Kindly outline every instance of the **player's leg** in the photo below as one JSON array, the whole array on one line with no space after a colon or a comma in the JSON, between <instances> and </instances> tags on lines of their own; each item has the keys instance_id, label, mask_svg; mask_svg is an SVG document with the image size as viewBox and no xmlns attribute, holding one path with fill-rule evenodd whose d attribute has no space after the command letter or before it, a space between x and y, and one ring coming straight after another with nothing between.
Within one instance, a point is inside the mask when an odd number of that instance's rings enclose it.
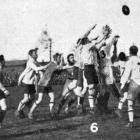
<instances>
[{"instance_id":1,"label":"player's leg","mask_svg":"<svg viewBox=\"0 0 140 140\"><path fill-rule=\"evenodd\" d=\"M36 101L35 99L35 101L30 109L29 114L28 112L28 117L29 119L33 119L33 113L34 111L38 106L41 102L43 98L43 93L41 91L39 94L38 92L38 97Z\"/></svg>"},{"instance_id":2,"label":"player's leg","mask_svg":"<svg viewBox=\"0 0 140 140\"><path fill-rule=\"evenodd\" d=\"M93 65L85 65L84 70L84 75L87 82L89 95L88 98L90 108L90 112L93 113L95 113L95 108L96 94L95 90L97 89L98 79L97 72L96 74L95 66Z\"/></svg>"},{"instance_id":3,"label":"player's leg","mask_svg":"<svg viewBox=\"0 0 140 140\"><path fill-rule=\"evenodd\" d=\"M35 99L36 87L35 85L30 85L29 92L28 90L29 97L28 102L25 103L25 104L28 108L29 110L32 105L33 100Z\"/></svg>"},{"instance_id":4,"label":"player's leg","mask_svg":"<svg viewBox=\"0 0 140 140\"><path fill-rule=\"evenodd\" d=\"M48 95L50 98L49 106L51 114L53 115L53 114L54 110L53 112L54 108L54 101L55 97L54 96L54 92L52 91L51 90L48 94Z\"/></svg>"},{"instance_id":5,"label":"player's leg","mask_svg":"<svg viewBox=\"0 0 140 140\"><path fill-rule=\"evenodd\" d=\"M85 79L84 81L85 78L83 72L82 68L81 70L80 68L78 74L77 86L74 90L74 91L77 96L77 102L78 114L82 114L80 113L84 112L84 110L83 106L85 94L87 90L87 82L84 83Z\"/></svg>"},{"instance_id":6,"label":"player's leg","mask_svg":"<svg viewBox=\"0 0 140 140\"><path fill-rule=\"evenodd\" d=\"M27 103L29 98L29 97L28 93L24 93L24 97L23 98L20 102L16 111L15 112L15 116L23 118L21 117L24 117L23 108L25 107L25 103Z\"/></svg>"},{"instance_id":7,"label":"player's leg","mask_svg":"<svg viewBox=\"0 0 140 140\"><path fill-rule=\"evenodd\" d=\"M1 106L0 115L0 129L2 126L2 124L7 110L6 99L7 98L2 98L0 101L0 108Z\"/></svg>"},{"instance_id":8,"label":"player's leg","mask_svg":"<svg viewBox=\"0 0 140 140\"><path fill-rule=\"evenodd\" d=\"M88 90L89 94L88 98L89 102L90 110L91 113L95 113L95 103L96 99L95 90L95 85L91 84L89 85L88 86Z\"/></svg>"},{"instance_id":9,"label":"player's leg","mask_svg":"<svg viewBox=\"0 0 140 140\"><path fill-rule=\"evenodd\" d=\"M69 94L70 94L71 90L69 87L69 85L71 82L72 81L67 79L64 86L61 98L60 98L57 111L57 114L59 114L61 109L65 103Z\"/></svg>"},{"instance_id":10,"label":"player's leg","mask_svg":"<svg viewBox=\"0 0 140 140\"><path fill-rule=\"evenodd\" d=\"M128 98L128 114L129 122L126 126L126 127L130 127L130 128L134 127L134 105L133 107L134 103L134 102L137 96L140 92L140 86L139 86L132 80L131 79L129 86L128 95L127 100Z\"/></svg>"},{"instance_id":11,"label":"player's leg","mask_svg":"<svg viewBox=\"0 0 140 140\"><path fill-rule=\"evenodd\" d=\"M27 108L30 109L35 98L35 93L31 93L33 94L29 94L29 97L28 102L25 103L25 106L29 107Z\"/></svg>"},{"instance_id":12,"label":"player's leg","mask_svg":"<svg viewBox=\"0 0 140 140\"><path fill-rule=\"evenodd\" d=\"M119 101L117 110L115 110L115 112L120 119L122 117L122 113L121 113L123 106L123 105L127 99L128 93L129 92L124 92L123 97L121 97Z\"/></svg>"}]
</instances>

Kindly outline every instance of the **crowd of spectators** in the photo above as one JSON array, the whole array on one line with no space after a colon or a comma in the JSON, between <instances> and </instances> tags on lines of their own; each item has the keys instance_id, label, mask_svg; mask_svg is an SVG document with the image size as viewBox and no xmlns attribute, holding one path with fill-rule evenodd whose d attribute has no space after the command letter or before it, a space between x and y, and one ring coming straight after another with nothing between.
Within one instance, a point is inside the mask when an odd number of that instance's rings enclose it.
<instances>
[{"instance_id":1,"label":"crowd of spectators","mask_svg":"<svg viewBox=\"0 0 140 140\"><path fill-rule=\"evenodd\" d=\"M13 86L17 87L18 85L18 80L20 73L21 72L13 71L11 72L4 72L2 76L3 76L3 82L5 86L13 87ZM50 84L55 85L62 85L64 84L66 79L68 76L67 71L65 70L58 70L60 71L55 71L52 76L50 83ZM118 82L120 81L117 79L121 79L119 77L119 73L117 69L114 68L113 71L114 69L114 75L117 83Z\"/></svg>"}]
</instances>

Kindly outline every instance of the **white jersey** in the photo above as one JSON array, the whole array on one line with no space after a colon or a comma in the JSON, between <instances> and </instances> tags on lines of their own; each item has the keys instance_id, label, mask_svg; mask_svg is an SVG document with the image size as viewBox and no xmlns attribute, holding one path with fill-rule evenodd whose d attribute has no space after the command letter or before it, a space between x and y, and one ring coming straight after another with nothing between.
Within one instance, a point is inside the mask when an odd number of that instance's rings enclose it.
<instances>
[{"instance_id":1,"label":"white jersey","mask_svg":"<svg viewBox=\"0 0 140 140\"><path fill-rule=\"evenodd\" d=\"M126 63L124 74L122 76L121 80L122 88L125 84L129 79L132 80L139 85L140 85L140 58L137 56L131 56L127 62Z\"/></svg>"},{"instance_id":2,"label":"white jersey","mask_svg":"<svg viewBox=\"0 0 140 140\"><path fill-rule=\"evenodd\" d=\"M97 62L97 54L96 47L93 45L96 43L92 44L94 43L90 43L82 46L81 59L83 62L83 64L91 65L95 64L93 65L98 65Z\"/></svg>"},{"instance_id":3,"label":"white jersey","mask_svg":"<svg viewBox=\"0 0 140 140\"><path fill-rule=\"evenodd\" d=\"M22 82L25 84L35 84L36 74L37 73L41 70L47 68L44 66L40 66L40 68L38 62L34 60L31 58L27 61L27 62L25 70L22 72L19 78L20 81L22 78Z\"/></svg>"},{"instance_id":4,"label":"white jersey","mask_svg":"<svg viewBox=\"0 0 140 140\"><path fill-rule=\"evenodd\" d=\"M76 66L80 68L81 69L83 69L83 63L81 58L81 54L82 50L81 47L77 47L79 48L75 48L74 52L75 56L75 61L76 59L75 66Z\"/></svg>"}]
</instances>

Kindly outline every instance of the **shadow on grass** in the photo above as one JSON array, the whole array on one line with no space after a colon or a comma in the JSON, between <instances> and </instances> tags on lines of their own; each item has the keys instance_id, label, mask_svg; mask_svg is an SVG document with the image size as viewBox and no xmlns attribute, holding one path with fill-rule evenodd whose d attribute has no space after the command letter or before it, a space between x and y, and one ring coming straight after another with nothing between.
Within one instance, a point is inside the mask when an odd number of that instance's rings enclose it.
<instances>
[{"instance_id":1,"label":"shadow on grass","mask_svg":"<svg viewBox=\"0 0 140 140\"><path fill-rule=\"evenodd\" d=\"M24 132L20 132L16 134L12 134L2 135L1 134L0 139L3 138L3 139L7 138L11 138L9 139L14 138L21 137L29 135L44 133L49 133L55 131L59 131L63 130L68 131L74 130L78 127L80 126L87 125L87 123L83 123L75 124L71 123L73 124L61 125L56 124L55 128L53 125L54 128L43 128L32 131Z\"/></svg>"}]
</instances>

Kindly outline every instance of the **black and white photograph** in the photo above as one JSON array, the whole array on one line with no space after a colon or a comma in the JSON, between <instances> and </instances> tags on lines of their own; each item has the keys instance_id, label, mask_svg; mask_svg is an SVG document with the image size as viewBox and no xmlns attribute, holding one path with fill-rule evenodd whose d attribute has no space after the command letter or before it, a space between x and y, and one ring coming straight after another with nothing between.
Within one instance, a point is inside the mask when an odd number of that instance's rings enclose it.
<instances>
[{"instance_id":1,"label":"black and white photograph","mask_svg":"<svg viewBox=\"0 0 140 140\"><path fill-rule=\"evenodd\" d=\"M0 0L0 93L0 140L140 140L140 45L140 0Z\"/></svg>"}]
</instances>

